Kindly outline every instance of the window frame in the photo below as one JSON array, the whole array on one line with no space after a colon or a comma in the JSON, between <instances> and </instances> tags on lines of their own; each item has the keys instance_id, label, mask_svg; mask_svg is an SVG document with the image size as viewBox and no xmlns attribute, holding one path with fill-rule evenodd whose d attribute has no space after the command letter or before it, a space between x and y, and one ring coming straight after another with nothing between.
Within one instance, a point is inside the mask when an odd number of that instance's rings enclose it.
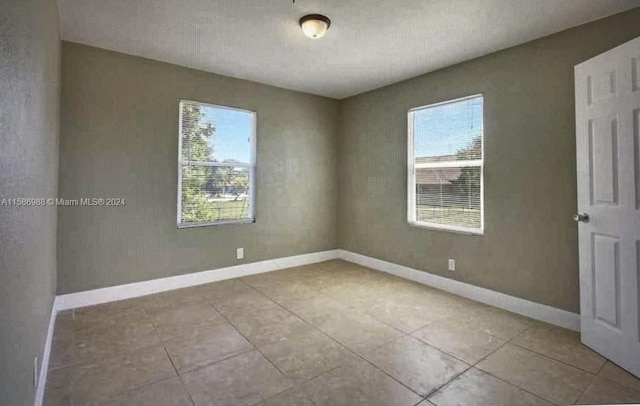
<instances>
[{"instance_id":1,"label":"window frame","mask_svg":"<svg viewBox=\"0 0 640 406\"><path fill-rule=\"evenodd\" d=\"M177 161L178 167L177 210L177 229L184 229L209 226L236 224L248 224L256 222L255 213L255 190L256 162L257 115L257 111L197 101L186 99L179 99L178 104L179 115L178 132L178 156ZM251 115L250 156L250 161L248 164L244 163L227 164L203 161L184 161L182 159L182 125L183 103L196 103L203 106L248 113ZM249 168L249 202L248 217L243 219L216 221L207 221L187 223L182 223L182 170L186 162L186 166L194 163L199 166L240 167L244 167Z\"/></svg>"},{"instance_id":2,"label":"window frame","mask_svg":"<svg viewBox=\"0 0 640 406\"><path fill-rule=\"evenodd\" d=\"M407 220L409 225L422 228L473 235L484 235L485 228L484 197L484 178L485 144L484 117L484 95L481 93L463 97L425 105L409 109L407 115L408 130L407 151ZM483 117L482 134L482 155L481 159L472 160L446 161L416 164L415 162L414 149L415 138L414 129L414 117L416 112L443 105L460 102L475 98L482 98L482 113ZM435 223L422 221L418 221L416 217L417 212L416 197L416 169L431 168L441 168L444 167L480 167L480 228L475 228Z\"/></svg>"}]
</instances>

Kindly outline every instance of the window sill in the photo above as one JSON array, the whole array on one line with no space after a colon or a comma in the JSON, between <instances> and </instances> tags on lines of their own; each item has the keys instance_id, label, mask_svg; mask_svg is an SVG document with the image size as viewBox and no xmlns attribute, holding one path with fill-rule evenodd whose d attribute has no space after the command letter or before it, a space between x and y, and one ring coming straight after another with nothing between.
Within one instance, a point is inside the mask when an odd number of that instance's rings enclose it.
<instances>
[{"instance_id":1,"label":"window sill","mask_svg":"<svg viewBox=\"0 0 640 406\"><path fill-rule=\"evenodd\" d=\"M177 227L179 229L187 229L192 228L212 226L225 225L244 224L248 224L255 223L255 218L251 218L253 219L231 220L227 221L209 222L198 223L188 224L178 224Z\"/></svg>"},{"instance_id":2,"label":"window sill","mask_svg":"<svg viewBox=\"0 0 640 406\"><path fill-rule=\"evenodd\" d=\"M449 232L468 235L483 236L484 234L484 229L474 229L461 227L441 225L432 223L421 222L415 221L408 221L409 225L413 227L422 228L436 231L440 231Z\"/></svg>"}]
</instances>

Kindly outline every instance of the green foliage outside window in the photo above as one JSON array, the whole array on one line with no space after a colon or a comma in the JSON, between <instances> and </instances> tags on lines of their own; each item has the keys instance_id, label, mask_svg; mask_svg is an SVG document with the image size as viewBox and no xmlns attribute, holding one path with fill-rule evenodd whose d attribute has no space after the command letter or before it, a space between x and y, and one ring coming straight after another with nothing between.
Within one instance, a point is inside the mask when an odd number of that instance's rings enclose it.
<instances>
[{"instance_id":1,"label":"green foliage outside window","mask_svg":"<svg viewBox=\"0 0 640 406\"><path fill-rule=\"evenodd\" d=\"M249 169L245 167L233 167L234 161L224 161L229 166L210 166L198 164L197 162L217 162L214 157L214 142L216 134L216 129L213 123L203 121L204 114L200 105L196 103L184 102L182 106L181 163L182 176L181 203L181 223L191 223L210 222L243 219L248 217L249 203L247 196L249 189Z\"/></svg>"}]
</instances>

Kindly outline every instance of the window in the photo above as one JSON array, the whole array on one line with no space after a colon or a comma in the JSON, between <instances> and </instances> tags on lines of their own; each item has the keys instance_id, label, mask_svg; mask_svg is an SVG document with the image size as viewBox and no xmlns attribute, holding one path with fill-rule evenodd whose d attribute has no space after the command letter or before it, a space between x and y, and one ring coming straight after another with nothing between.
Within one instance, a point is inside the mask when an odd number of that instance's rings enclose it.
<instances>
[{"instance_id":1,"label":"window","mask_svg":"<svg viewBox=\"0 0 640 406\"><path fill-rule=\"evenodd\" d=\"M253 221L255 158L255 128L256 116L255 112L189 101L180 101L180 126L178 200L177 220L179 228L195 226Z\"/></svg>"},{"instance_id":2,"label":"window","mask_svg":"<svg viewBox=\"0 0 640 406\"><path fill-rule=\"evenodd\" d=\"M410 110L408 116L408 220L410 224L440 229L478 234L482 234L484 229L483 206L483 95L469 97L417 108Z\"/></svg>"}]
</instances>

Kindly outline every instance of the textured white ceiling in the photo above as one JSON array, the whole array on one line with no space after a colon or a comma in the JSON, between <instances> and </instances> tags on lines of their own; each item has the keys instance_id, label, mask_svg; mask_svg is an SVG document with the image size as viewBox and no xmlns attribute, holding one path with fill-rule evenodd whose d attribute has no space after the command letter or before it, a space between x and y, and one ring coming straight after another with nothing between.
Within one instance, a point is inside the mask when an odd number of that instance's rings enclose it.
<instances>
[{"instance_id":1,"label":"textured white ceiling","mask_svg":"<svg viewBox=\"0 0 640 406\"><path fill-rule=\"evenodd\" d=\"M298 0L293 5L291 0L59 0L63 39L221 74L334 98L343 98L467 60L632 8L640 6L640 0ZM296 24L301 16L310 13L326 14L333 22L325 38L318 40L307 39Z\"/></svg>"}]
</instances>

